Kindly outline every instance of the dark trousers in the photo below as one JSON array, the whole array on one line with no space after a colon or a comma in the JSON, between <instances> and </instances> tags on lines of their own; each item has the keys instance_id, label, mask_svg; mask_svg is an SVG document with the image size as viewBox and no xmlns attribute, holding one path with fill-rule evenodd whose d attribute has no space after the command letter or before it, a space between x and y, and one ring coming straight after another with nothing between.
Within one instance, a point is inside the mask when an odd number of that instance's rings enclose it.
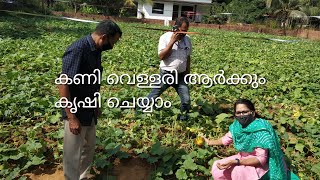
<instances>
[{"instance_id":1,"label":"dark trousers","mask_svg":"<svg viewBox=\"0 0 320 180\"><path fill-rule=\"evenodd\" d=\"M186 74L186 72L182 72L184 73L178 73L178 83L174 82L173 84L166 84L161 81L156 85L161 87L159 88L153 88L149 94L148 97L150 99L154 99L158 97L167 89L171 86L175 89L179 96L181 101L181 105L180 108L181 112L186 112L188 113L190 109L190 97L189 88L187 84L185 83L184 78ZM160 69L160 73L161 79L166 74L170 74L175 75L171 73L171 72ZM165 77L163 80L166 82L168 82L168 77Z\"/></svg>"}]
</instances>

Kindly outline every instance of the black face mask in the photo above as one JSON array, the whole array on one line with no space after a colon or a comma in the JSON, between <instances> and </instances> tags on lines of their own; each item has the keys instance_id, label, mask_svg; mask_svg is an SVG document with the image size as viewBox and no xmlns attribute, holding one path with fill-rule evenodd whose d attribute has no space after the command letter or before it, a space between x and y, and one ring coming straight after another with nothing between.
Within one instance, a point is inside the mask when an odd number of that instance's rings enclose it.
<instances>
[{"instance_id":1,"label":"black face mask","mask_svg":"<svg viewBox=\"0 0 320 180\"><path fill-rule=\"evenodd\" d=\"M253 115L251 114L248 115L236 116L236 118L238 121L242 126L242 128L245 128L246 127L255 119Z\"/></svg>"},{"instance_id":2,"label":"black face mask","mask_svg":"<svg viewBox=\"0 0 320 180\"><path fill-rule=\"evenodd\" d=\"M109 41L101 47L101 50L104 51L108 50L113 49L113 48L110 43Z\"/></svg>"}]
</instances>

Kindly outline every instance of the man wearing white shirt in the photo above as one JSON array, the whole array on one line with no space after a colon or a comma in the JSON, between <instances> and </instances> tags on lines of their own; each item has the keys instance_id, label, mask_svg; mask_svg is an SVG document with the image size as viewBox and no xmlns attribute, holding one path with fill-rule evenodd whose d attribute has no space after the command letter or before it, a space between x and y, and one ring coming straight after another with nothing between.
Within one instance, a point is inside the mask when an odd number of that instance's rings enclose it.
<instances>
[{"instance_id":1,"label":"man wearing white shirt","mask_svg":"<svg viewBox=\"0 0 320 180\"><path fill-rule=\"evenodd\" d=\"M182 120L186 120L188 117L186 113L188 113L190 109L190 97L189 88L187 84L185 83L184 78L185 75L190 73L190 64L192 48L190 37L184 33L180 32L187 32L189 27L189 23L188 18L183 17L176 19L175 26L178 32L167 32L160 37L158 48L158 54L161 61L160 64L160 74L162 78L166 74L172 74L175 78L175 73L178 73L178 82L171 84L161 82L160 88L153 88L148 96L149 99L154 99L160 96L165 90L171 86L176 90L179 96L181 101L181 105L180 109L182 114L179 118Z\"/></svg>"}]
</instances>

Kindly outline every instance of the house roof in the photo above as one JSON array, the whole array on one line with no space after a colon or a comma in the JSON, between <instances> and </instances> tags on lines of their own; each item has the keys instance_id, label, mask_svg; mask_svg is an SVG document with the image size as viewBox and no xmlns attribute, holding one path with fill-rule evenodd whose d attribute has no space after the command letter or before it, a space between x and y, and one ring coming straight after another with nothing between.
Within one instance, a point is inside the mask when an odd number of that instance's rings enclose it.
<instances>
[{"instance_id":1,"label":"house roof","mask_svg":"<svg viewBox=\"0 0 320 180\"><path fill-rule=\"evenodd\" d=\"M162 2L160 1L165 2L172 2L181 3L185 3L200 4L207 4L207 5L211 4L211 0L155 0L158 2Z\"/></svg>"}]
</instances>

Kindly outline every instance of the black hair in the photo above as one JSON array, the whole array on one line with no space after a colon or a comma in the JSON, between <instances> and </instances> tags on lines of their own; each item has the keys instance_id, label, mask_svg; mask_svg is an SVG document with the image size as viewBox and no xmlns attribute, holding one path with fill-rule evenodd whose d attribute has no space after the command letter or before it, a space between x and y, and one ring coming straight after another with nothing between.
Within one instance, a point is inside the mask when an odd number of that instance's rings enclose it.
<instances>
[{"instance_id":1,"label":"black hair","mask_svg":"<svg viewBox=\"0 0 320 180\"><path fill-rule=\"evenodd\" d=\"M175 26L181 27L183 23L186 23L187 26L189 26L189 18L185 17L179 17L181 18L177 18L175 22Z\"/></svg>"},{"instance_id":2,"label":"black hair","mask_svg":"<svg viewBox=\"0 0 320 180\"><path fill-rule=\"evenodd\" d=\"M250 100L244 99L238 99L234 104L234 116L236 111L236 106L239 104L243 104L247 106L248 109L252 111L255 112L255 115L256 118L261 118L261 116L256 112L255 111L255 109L254 105Z\"/></svg>"},{"instance_id":3,"label":"black hair","mask_svg":"<svg viewBox=\"0 0 320 180\"><path fill-rule=\"evenodd\" d=\"M117 35L115 34L119 34L121 38L122 34L122 32L119 26L114 22L110 20L106 20L101 22L96 26L95 32L100 35L106 34L108 36L106 37L111 37Z\"/></svg>"}]
</instances>

